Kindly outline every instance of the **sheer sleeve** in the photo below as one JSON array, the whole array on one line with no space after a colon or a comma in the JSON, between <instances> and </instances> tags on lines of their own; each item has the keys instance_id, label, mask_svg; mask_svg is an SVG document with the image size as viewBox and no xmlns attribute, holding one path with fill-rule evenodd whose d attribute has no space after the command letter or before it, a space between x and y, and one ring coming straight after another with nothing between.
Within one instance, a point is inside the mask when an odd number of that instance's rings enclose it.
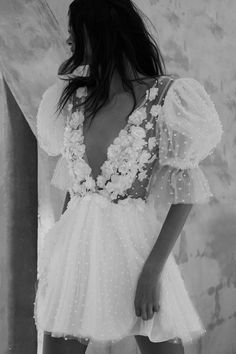
<instances>
[{"instance_id":1,"label":"sheer sleeve","mask_svg":"<svg viewBox=\"0 0 236 354\"><path fill-rule=\"evenodd\" d=\"M58 102L66 82L58 77L56 82L45 91L43 95L40 103L38 109L36 121L37 125L37 139L40 147L50 156L56 156L60 154L63 146L63 137L66 120L64 113L56 114L57 106Z\"/></svg>"},{"instance_id":2,"label":"sheer sleeve","mask_svg":"<svg viewBox=\"0 0 236 354\"><path fill-rule=\"evenodd\" d=\"M70 74L61 75L63 74L58 74L56 82L45 91L40 102L37 115L37 137L39 145L49 156L56 156L61 155L57 162L50 184L64 191L68 191L72 186L72 178L69 172L67 162L62 153L62 150L64 146L64 133L66 125L67 116L66 112L70 103L70 100L60 114L57 113L57 104L65 86L67 85L68 81L63 79L73 78L80 76L88 76L90 72L90 68L89 65L81 65Z\"/></svg>"},{"instance_id":3,"label":"sheer sleeve","mask_svg":"<svg viewBox=\"0 0 236 354\"><path fill-rule=\"evenodd\" d=\"M73 183L72 178L69 172L69 170L66 159L65 160L64 156L61 156L56 165L50 184L59 189L65 191L67 191L71 189Z\"/></svg>"},{"instance_id":4,"label":"sheer sleeve","mask_svg":"<svg viewBox=\"0 0 236 354\"><path fill-rule=\"evenodd\" d=\"M222 125L216 110L214 104L202 85L194 79L190 78L179 78L174 81L168 91L163 105L156 122L156 133L159 149L159 158L153 172L151 187L151 192L154 198L157 198L160 203L174 204L183 203L205 203L209 201L213 194L208 181L204 173L204 168L200 164L208 155L212 154L215 148L221 140L223 132Z\"/></svg>"}]
</instances>

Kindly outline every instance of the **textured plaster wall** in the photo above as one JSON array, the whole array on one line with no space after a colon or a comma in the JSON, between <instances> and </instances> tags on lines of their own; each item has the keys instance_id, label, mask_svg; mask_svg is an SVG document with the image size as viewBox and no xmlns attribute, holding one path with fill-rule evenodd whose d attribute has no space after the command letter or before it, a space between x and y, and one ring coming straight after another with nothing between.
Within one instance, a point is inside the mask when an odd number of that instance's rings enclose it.
<instances>
[{"instance_id":1,"label":"textured plaster wall","mask_svg":"<svg viewBox=\"0 0 236 354\"><path fill-rule=\"evenodd\" d=\"M35 330L32 317L33 297L27 298L33 292L26 272L32 272L30 268L32 262L29 258L29 248L23 248L18 244L22 240L19 236L16 243L12 242L12 230L18 220L22 220L22 214L29 224L32 219L37 223L37 201L30 210L26 210L22 201L18 219L12 213L12 209L23 196L19 194L23 188L19 180L22 175L22 171L18 164L28 173L24 181L25 191L30 191L33 197L34 193L31 187L31 182L38 182L25 160L24 165L18 156L21 151L28 152L28 157L35 162L33 150L29 149L31 145L31 138L27 135L22 137L19 120L23 114L24 124L35 133L36 127L36 111L43 92L48 86L54 82L58 66L67 54L62 35L54 18L46 2L21 0L0 0L0 68L9 87L22 113L19 114L12 102L8 103L1 76L0 87L0 161L0 223L1 227L0 234L0 334L0 354L6 354L10 347L12 353L36 354L31 344L35 339L32 334ZM50 158L39 148L38 163L38 176L39 250L46 230L50 227L61 212L64 196L58 192L55 188L51 188L49 183L57 158ZM27 233L21 230L20 235L24 243L37 237L37 230L25 223ZM16 272L10 263L13 254L18 256L13 257L15 263L24 259L26 266L20 265L20 271ZM25 291L27 295L22 298L20 293L15 290L14 286L20 283L21 291ZM26 323L23 318L25 313L30 318L30 330L26 329ZM16 251L19 246L22 252L27 249L27 253L22 259L20 253ZM19 303L18 310L16 313L13 303ZM27 311L22 305L26 300L28 304ZM36 256L33 272L36 273ZM25 335L19 335L20 328ZM41 345L41 337L39 332L39 342ZM28 163L33 168L33 163ZM18 274L18 279L13 278ZM26 339L27 334L31 339ZM19 313L24 313L20 317Z\"/></svg>"}]
</instances>

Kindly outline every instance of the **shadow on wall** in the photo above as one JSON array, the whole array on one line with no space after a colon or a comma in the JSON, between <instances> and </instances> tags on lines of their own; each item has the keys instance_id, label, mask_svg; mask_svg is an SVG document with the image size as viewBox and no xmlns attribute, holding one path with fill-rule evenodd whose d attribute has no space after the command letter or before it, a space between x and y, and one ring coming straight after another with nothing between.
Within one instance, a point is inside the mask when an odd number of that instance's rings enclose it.
<instances>
[{"instance_id":1,"label":"shadow on wall","mask_svg":"<svg viewBox=\"0 0 236 354\"><path fill-rule=\"evenodd\" d=\"M4 129L5 134L1 135L1 146L3 146L0 165L5 169L1 175L1 237L0 260L1 279L0 292L1 303L0 320L0 350L1 354L11 351L11 353L37 353L37 335L33 317L33 305L35 294L35 287L37 276L37 238L38 214L37 169L37 142L22 113L6 83L2 87L4 91L4 109L0 112L5 112L1 125Z\"/></svg>"}]
</instances>

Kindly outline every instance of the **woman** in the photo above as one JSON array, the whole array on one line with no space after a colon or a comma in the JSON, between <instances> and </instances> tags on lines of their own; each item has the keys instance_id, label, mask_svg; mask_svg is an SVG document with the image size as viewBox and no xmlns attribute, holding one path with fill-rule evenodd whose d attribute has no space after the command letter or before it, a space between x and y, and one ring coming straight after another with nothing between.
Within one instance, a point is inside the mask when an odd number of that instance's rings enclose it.
<instances>
[{"instance_id":1,"label":"woman","mask_svg":"<svg viewBox=\"0 0 236 354\"><path fill-rule=\"evenodd\" d=\"M222 126L213 104L203 87L195 79L165 76L164 64L158 47L146 28L139 11L131 0L74 0L69 8L69 37L67 41L73 54L59 69L58 81L46 91L40 104L37 118L38 140L41 147L51 156L60 155L51 183L61 189L69 192L66 198L63 214L46 235L39 272L39 281L35 305L35 316L37 327L44 331L44 354L85 353L89 341L102 345L114 343L127 336L134 335L142 354L184 353L184 343L191 342L205 333L205 329L191 301L171 251L182 229L193 204L207 202L212 195L208 182L198 163L209 155L221 140ZM170 208L162 223L159 208L165 205Z\"/></svg>"}]
</instances>

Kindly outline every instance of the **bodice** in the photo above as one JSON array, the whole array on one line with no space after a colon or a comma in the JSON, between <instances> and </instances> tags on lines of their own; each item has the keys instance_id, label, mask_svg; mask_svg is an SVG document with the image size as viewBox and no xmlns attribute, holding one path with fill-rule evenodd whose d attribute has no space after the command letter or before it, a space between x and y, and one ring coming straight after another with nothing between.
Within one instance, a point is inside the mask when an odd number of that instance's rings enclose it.
<instances>
[{"instance_id":1,"label":"bodice","mask_svg":"<svg viewBox=\"0 0 236 354\"><path fill-rule=\"evenodd\" d=\"M69 102L58 116L56 112L57 103L67 83L59 76L57 81L45 91L39 106L37 117L37 136L40 147L50 156L60 156L51 180L51 184L64 191L69 191L71 199L75 197L83 197L95 193L117 203L126 198L140 198L144 200L153 201L158 205L167 205L181 203L206 203L214 196L204 172L204 167L200 164L206 157L212 154L221 140L223 133L223 127L213 102L203 86L193 78L173 78L169 76L162 76L157 79L153 87L147 90L145 100L129 117L126 125L108 147L105 160L100 169L99 175L94 178L86 153L83 130L84 114L84 105L78 107L79 102L86 99L87 91L86 87L82 87L77 90L75 100ZM87 75L82 66L82 71L74 75L79 76Z\"/></svg>"},{"instance_id":2,"label":"bodice","mask_svg":"<svg viewBox=\"0 0 236 354\"><path fill-rule=\"evenodd\" d=\"M70 190L71 199L76 196L82 197L88 194L97 193L116 203L120 200L129 197L146 199L148 192L148 187L153 167L156 162L158 155L158 140L156 135L158 114L164 101L164 90L162 89L171 84L174 78L166 77L162 77L161 79L157 79L152 87L146 91L146 96L144 102L129 116L125 128L121 129L118 135L110 145L107 150L107 157L100 169L101 173L96 178L93 178L92 171L87 158L83 132L84 112L84 106L78 108L78 103L85 100L87 93L86 87L78 89L76 95L67 107L68 111L64 136L64 147L62 154L67 161L70 174L72 178L72 187Z\"/></svg>"}]
</instances>

